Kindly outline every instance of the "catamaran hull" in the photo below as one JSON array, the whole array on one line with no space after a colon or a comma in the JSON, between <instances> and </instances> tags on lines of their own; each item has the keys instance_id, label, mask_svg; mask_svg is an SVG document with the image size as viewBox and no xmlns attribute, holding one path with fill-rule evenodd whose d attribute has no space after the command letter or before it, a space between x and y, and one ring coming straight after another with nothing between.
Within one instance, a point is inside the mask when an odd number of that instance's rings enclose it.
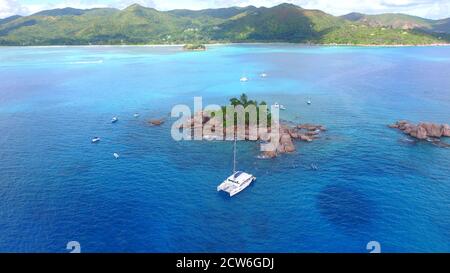
<instances>
[{"instance_id":1,"label":"catamaran hull","mask_svg":"<svg viewBox=\"0 0 450 273\"><path fill-rule=\"evenodd\" d=\"M226 187L225 184L222 184L217 187L217 191L223 191L229 193L229 196L232 197L237 194L241 192L249 186L250 186L251 183L256 180L256 177L254 177L248 182L243 184L239 187L231 190Z\"/></svg>"}]
</instances>

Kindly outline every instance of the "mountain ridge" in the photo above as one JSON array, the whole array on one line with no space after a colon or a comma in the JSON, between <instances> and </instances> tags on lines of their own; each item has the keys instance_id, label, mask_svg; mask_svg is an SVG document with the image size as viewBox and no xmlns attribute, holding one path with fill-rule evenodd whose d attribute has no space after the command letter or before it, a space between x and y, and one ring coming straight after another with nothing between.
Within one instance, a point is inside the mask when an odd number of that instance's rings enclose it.
<instances>
[{"instance_id":1,"label":"mountain ridge","mask_svg":"<svg viewBox=\"0 0 450 273\"><path fill-rule=\"evenodd\" d=\"M324 44L371 44L375 45L420 44L439 44L450 43L450 18L438 20L434 20L403 14L366 15L361 13L352 13L341 16L334 16L320 10L304 9L293 4L284 3L270 8L252 6L197 10L184 9L161 11L136 4L131 5L121 10L112 8L102 8L84 9L66 8L41 11L29 16L17 16L0 19L0 45L75 45L98 44L167 44L197 42L205 43L222 42L286 42Z\"/></svg>"}]
</instances>

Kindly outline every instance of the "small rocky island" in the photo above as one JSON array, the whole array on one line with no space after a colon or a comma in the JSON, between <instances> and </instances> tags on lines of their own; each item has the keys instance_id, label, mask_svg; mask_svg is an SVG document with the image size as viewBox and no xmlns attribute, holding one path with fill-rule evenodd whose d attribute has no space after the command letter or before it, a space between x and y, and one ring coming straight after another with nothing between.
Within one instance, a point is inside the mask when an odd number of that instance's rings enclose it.
<instances>
[{"instance_id":1,"label":"small rocky island","mask_svg":"<svg viewBox=\"0 0 450 273\"><path fill-rule=\"evenodd\" d=\"M206 50L206 46L202 44L185 44L183 47L184 50L193 51L204 51Z\"/></svg>"},{"instance_id":2,"label":"small rocky island","mask_svg":"<svg viewBox=\"0 0 450 273\"><path fill-rule=\"evenodd\" d=\"M299 124L295 126L286 123L279 123L279 141L276 150L263 152L260 156L262 158L274 158L282 154L295 152L296 148L293 141L298 141L311 142L319 138L321 133L327 130L325 126L314 124ZM203 112L198 112L188 119L178 128L182 130L190 130L191 135L194 136L194 130L199 129L203 129L204 126L210 119L208 114ZM234 98L230 99L231 105L235 106L240 105L245 107L251 104L256 106L257 108L263 105L268 105L264 102L258 103L257 101L249 100L245 94L242 94L240 98ZM268 135L263 135L258 132L256 139L250 137L250 132L256 132L258 128L250 128L247 121L245 129L245 141L264 141ZM214 139L213 137L203 134L203 139L206 140ZM268 125L271 121L271 114L269 111L267 115ZM224 126L224 136L226 131L226 126ZM271 132L270 126L266 132ZM236 126L233 131L237 131ZM225 106L221 107L225 110ZM221 138L220 140L226 140Z\"/></svg>"},{"instance_id":3,"label":"small rocky island","mask_svg":"<svg viewBox=\"0 0 450 273\"><path fill-rule=\"evenodd\" d=\"M400 130L407 135L419 140L426 140L440 147L446 147L446 148L450 147L450 144L445 143L440 141L442 137L450 137L450 126L447 124L439 124L427 122L420 123L416 125L405 120L402 120L388 126L391 128L399 129Z\"/></svg>"}]
</instances>

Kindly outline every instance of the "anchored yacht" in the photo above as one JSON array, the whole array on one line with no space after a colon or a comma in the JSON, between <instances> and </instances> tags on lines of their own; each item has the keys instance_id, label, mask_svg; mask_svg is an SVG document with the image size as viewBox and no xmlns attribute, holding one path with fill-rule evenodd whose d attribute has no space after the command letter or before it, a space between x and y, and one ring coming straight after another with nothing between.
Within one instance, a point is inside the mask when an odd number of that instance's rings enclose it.
<instances>
[{"instance_id":1,"label":"anchored yacht","mask_svg":"<svg viewBox=\"0 0 450 273\"><path fill-rule=\"evenodd\" d=\"M256 178L252 175L241 171L237 171L221 184L217 187L218 192L219 191L223 191L229 193L230 197L231 197L237 194L249 186Z\"/></svg>"},{"instance_id":2,"label":"anchored yacht","mask_svg":"<svg viewBox=\"0 0 450 273\"><path fill-rule=\"evenodd\" d=\"M274 107L279 109L282 110L286 110L285 106L284 105L280 105L277 101L274 105Z\"/></svg>"},{"instance_id":3,"label":"anchored yacht","mask_svg":"<svg viewBox=\"0 0 450 273\"><path fill-rule=\"evenodd\" d=\"M217 191L223 191L229 193L230 197L231 197L237 194L249 186L255 179L257 178L252 175L241 171L236 171L236 139L235 137L234 146L233 169L233 174L217 187Z\"/></svg>"}]
</instances>

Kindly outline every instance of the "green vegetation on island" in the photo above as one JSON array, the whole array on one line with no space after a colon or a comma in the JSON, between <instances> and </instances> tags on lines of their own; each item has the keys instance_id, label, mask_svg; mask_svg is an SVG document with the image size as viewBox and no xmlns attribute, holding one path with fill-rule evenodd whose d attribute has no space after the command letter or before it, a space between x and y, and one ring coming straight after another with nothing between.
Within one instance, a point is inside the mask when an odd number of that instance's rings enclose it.
<instances>
[{"instance_id":1,"label":"green vegetation on island","mask_svg":"<svg viewBox=\"0 0 450 273\"><path fill-rule=\"evenodd\" d=\"M309 10L290 4L281 4L272 8L250 6L200 10L182 10L160 11L135 4L121 10L111 8L79 9L68 8L43 11L29 16L16 16L0 19L0 45L112 45L131 44L135 45L152 44L189 44L198 45L211 43L248 42L282 42L324 44L410 45L425 44L439 44L450 43L450 19L432 20L401 14L366 15L355 13L337 17L318 10Z\"/></svg>"},{"instance_id":2,"label":"green vegetation on island","mask_svg":"<svg viewBox=\"0 0 450 273\"><path fill-rule=\"evenodd\" d=\"M256 111L257 118L256 123L258 126L260 123L260 110L262 114L264 109L260 109L261 106L265 108L267 113L267 117L266 122L267 122L267 126L270 127L272 116L270 112L270 108L269 107L265 101L258 103L258 101L254 100L249 100L247 95L244 93L238 98L231 98L230 101L230 105L235 107L239 106L243 106L244 110L247 106L254 106ZM227 125L226 119L227 115L226 113L227 111L227 106L221 106L224 118L223 121L223 126L226 127ZM249 126L250 122L250 113L246 111L245 116L245 122L246 126ZM238 117L236 112L235 111L234 118L234 124L238 124L237 119Z\"/></svg>"}]
</instances>

